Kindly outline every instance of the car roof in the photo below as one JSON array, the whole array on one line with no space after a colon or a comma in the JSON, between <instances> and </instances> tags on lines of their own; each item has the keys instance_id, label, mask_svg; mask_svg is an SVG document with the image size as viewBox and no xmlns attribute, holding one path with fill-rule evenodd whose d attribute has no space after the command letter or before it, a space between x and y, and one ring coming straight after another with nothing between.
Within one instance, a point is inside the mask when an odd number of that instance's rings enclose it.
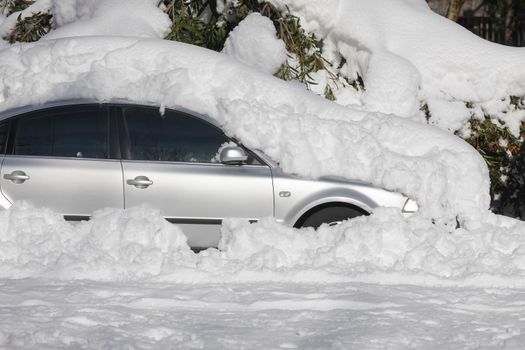
<instances>
[{"instance_id":1,"label":"car roof","mask_svg":"<svg viewBox=\"0 0 525 350\"><path fill-rule=\"evenodd\" d=\"M30 112L56 107L88 104L109 105L119 105L140 106L144 106L157 108L161 108L158 104L145 102L138 102L121 99L115 99L107 101L101 101L93 99L69 99L65 100L61 100L51 101L40 104L29 105L10 109L2 112L0 112L0 121L7 119L11 117ZM221 129L221 125L214 119L208 116L180 107L168 108L165 109L178 111L192 115L204 120Z\"/></svg>"}]
</instances>

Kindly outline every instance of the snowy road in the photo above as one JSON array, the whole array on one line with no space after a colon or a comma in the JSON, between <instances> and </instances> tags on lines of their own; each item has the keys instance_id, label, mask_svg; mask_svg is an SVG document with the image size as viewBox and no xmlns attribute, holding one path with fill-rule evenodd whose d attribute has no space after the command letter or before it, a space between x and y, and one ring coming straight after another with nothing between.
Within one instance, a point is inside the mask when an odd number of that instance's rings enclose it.
<instances>
[{"instance_id":1,"label":"snowy road","mask_svg":"<svg viewBox=\"0 0 525 350\"><path fill-rule=\"evenodd\" d=\"M279 348L324 349L359 349L410 348L443 349L498 348L521 349L525 343L525 290L505 289L437 288L410 286L388 286L352 283L340 284L151 284L109 283L86 281L57 282L33 279L19 280L0 280L0 347L8 349L27 348L109 348L113 349L182 348L274 349Z\"/></svg>"}]
</instances>

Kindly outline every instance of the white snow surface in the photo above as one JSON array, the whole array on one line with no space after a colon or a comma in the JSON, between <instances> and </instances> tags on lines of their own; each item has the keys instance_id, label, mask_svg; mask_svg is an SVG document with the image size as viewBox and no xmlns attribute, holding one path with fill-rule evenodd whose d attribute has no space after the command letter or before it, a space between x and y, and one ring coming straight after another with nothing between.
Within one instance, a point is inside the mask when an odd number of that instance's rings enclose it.
<instances>
[{"instance_id":1,"label":"white snow surface","mask_svg":"<svg viewBox=\"0 0 525 350\"><path fill-rule=\"evenodd\" d=\"M397 209L381 208L369 217L360 217L337 226L298 230L283 226L268 217L255 225L233 219L224 222L220 250L212 248L195 255L188 247L183 232L163 219L158 210L146 206L124 210L107 208L94 213L91 221L72 225L50 210L21 202L0 213L0 348L16 349L67 348L202 348L213 349L249 348L354 349L373 348L491 348L522 349L524 340L525 223L488 213L488 174L482 158L462 140L440 130L397 117L339 106L305 91L296 84L285 83L221 55L182 44L126 38L77 38L11 46L0 52L0 110L57 99L85 97L105 101L116 97L168 107L183 107L212 116L249 147L261 148L289 171L308 176L335 175L361 179L417 197L423 213L404 219ZM367 94L359 95L346 88L333 92L347 101L373 109L409 115L418 106L413 94L426 79L410 59L400 60L389 45L387 54L369 53L366 45L342 38L324 44L359 53L363 67L370 65ZM110 23L102 6L120 6L118 1L60 0L52 3L59 36L108 34L120 35L128 24ZM162 37L161 15L146 2L130 2L140 20L133 35ZM351 1L310 3L312 14L335 22L334 9L376 3ZM398 1L391 11L427 11L422 1ZM509 112L508 101L488 99L476 109ZM444 92L433 101L444 117L439 126L450 125L446 113L448 98ZM456 214L467 228L448 232L441 224L454 224ZM361 15L363 28L368 28L367 14L358 12L348 18L349 23ZM377 36L379 41L390 36L390 29ZM461 125L464 114L458 113L453 122ZM381 30L372 27L371 37ZM224 7L232 1L218 1Z\"/></svg>"},{"instance_id":2,"label":"white snow surface","mask_svg":"<svg viewBox=\"0 0 525 350\"><path fill-rule=\"evenodd\" d=\"M74 225L67 222L61 216L46 209L35 208L26 203L18 203L10 209L0 212L0 278L47 278L63 280L86 279L104 281L138 281L143 280L175 283L217 283L274 281L315 282L370 282L386 284L448 285L494 287L525 287L525 223L509 219L505 222L486 223L484 228L473 231L457 230L453 235L431 226L422 217L403 218L397 209L379 208L372 216L354 219L335 227L323 226L319 229L294 229L277 223L269 217L256 224L234 219L227 220L223 225L219 249L211 248L198 254L192 253L181 230L165 221L158 210L144 206L125 210L105 209L94 213L92 220Z\"/></svg>"},{"instance_id":3,"label":"white snow surface","mask_svg":"<svg viewBox=\"0 0 525 350\"><path fill-rule=\"evenodd\" d=\"M271 20L257 13L254 13L249 15L235 27L229 35L226 41L222 52L242 62L269 74L275 73L286 60L287 54L284 42L276 37L276 30Z\"/></svg>"},{"instance_id":4,"label":"white snow surface","mask_svg":"<svg viewBox=\"0 0 525 350\"><path fill-rule=\"evenodd\" d=\"M525 71L522 66L525 59L525 49L503 46L483 40L457 24L433 12L423 0L322 0L313 2L306 0L269 0L284 11L286 5L293 14L301 17L301 24L308 32L315 33L318 39L323 39L324 53L331 62L339 62L341 56L347 59L347 66L360 73L364 80L366 91L361 98L365 109L395 114L424 121L424 114L418 110L422 103L433 100L428 109L437 118L431 122L454 132L466 121L465 114L476 116L474 108L467 108L464 102L469 102L476 107L481 107L485 104L506 100L505 108L495 116L506 123L514 134L519 135L519 123L525 120L524 114L514 113L508 96L525 96ZM462 104L461 111L458 103Z\"/></svg>"},{"instance_id":5,"label":"white snow surface","mask_svg":"<svg viewBox=\"0 0 525 350\"><path fill-rule=\"evenodd\" d=\"M487 167L481 156L465 142L455 136L436 128L391 115L363 112L337 105L297 86L259 72L224 55L197 47L169 41L122 38L70 38L56 41L43 41L31 44L12 46L0 52L0 110L52 100L85 97L104 101L119 98L155 104L164 107L182 107L215 118L229 134L234 135L250 148L261 149L281 165L284 171L309 177L336 176L366 181L378 186L401 192L418 200L423 215L454 228L457 217L466 228L476 228L488 214L489 198L489 180Z\"/></svg>"},{"instance_id":6,"label":"white snow surface","mask_svg":"<svg viewBox=\"0 0 525 350\"><path fill-rule=\"evenodd\" d=\"M409 286L386 286L357 283L331 284L318 283L313 284L274 283L221 284L112 283L87 281L53 281L37 279L16 280L0 280L0 347L8 349L318 349L503 349L522 349L525 341L524 291L511 289L435 288Z\"/></svg>"}]
</instances>

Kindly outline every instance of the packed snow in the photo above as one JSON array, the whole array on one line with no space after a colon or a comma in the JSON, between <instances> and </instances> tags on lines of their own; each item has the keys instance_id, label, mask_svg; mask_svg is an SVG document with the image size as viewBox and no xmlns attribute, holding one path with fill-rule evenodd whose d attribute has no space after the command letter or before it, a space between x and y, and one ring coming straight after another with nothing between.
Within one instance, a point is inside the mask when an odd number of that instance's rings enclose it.
<instances>
[{"instance_id":1,"label":"packed snow","mask_svg":"<svg viewBox=\"0 0 525 350\"><path fill-rule=\"evenodd\" d=\"M522 67L525 59L525 48L506 47L483 40L459 25L433 12L424 0L326 0L313 2L306 0L269 0L283 11L290 9L291 13L300 17L302 26L323 41L323 54L332 62L340 62L342 57L347 60L341 71L352 80L359 73L363 78L366 90L359 99L364 109L395 114L425 122L425 114L419 109L426 102L432 116L431 122L444 129L454 131L463 128L471 116L483 118L485 113L490 114L504 123L514 135L519 135L520 122L525 121L525 112L515 109L508 96L525 96L525 71ZM490 113L494 104L500 105L498 113ZM341 104L356 103L342 99Z\"/></svg>"},{"instance_id":2,"label":"packed snow","mask_svg":"<svg viewBox=\"0 0 525 350\"><path fill-rule=\"evenodd\" d=\"M0 280L0 347L11 349L237 349L490 349L522 349L525 341L525 320L523 316L525 295L522 290L453 288L431 288L408 286L380 287L358 283L321 285L317 284L267 283L184 285L99 283L90 281L62 282L43 280Z\"/></svg>"}]
</instances>

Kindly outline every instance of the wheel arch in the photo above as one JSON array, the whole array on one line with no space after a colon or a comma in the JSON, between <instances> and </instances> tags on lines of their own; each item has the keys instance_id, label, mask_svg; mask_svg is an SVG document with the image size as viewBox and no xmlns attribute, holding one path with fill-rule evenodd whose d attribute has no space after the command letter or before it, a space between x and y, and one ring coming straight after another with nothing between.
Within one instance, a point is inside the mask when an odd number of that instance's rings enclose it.
<instances>
[{"instance_id":1,"label":"wheel arch","mask_svg":"<svg viewBox=\"0 0 525 350\"><path fill-rule=\"evenodd\" d=\"M370 208L362 203L344 201L337 199L333 199L314 204L300 211L291 221L293 227L297 228L301 227L306 220L312 215L318 211L322 209L333 207L344 207L356 210L367 216L371 214L371 208Z\"/></svg>"}]
</instances>

